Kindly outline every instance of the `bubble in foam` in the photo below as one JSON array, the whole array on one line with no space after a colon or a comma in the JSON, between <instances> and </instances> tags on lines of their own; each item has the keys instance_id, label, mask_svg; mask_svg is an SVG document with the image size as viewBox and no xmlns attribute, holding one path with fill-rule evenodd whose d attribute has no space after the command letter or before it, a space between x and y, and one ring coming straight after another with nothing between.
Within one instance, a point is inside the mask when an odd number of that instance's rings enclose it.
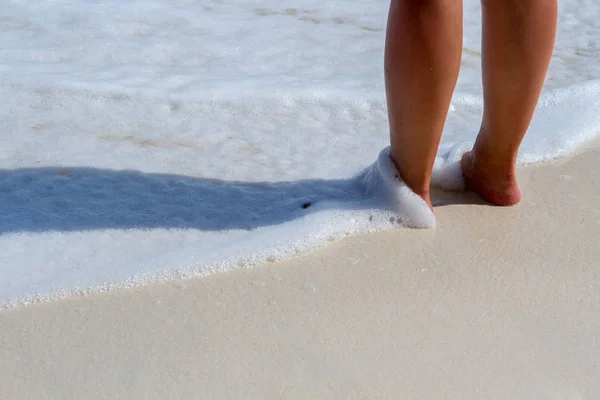
<instances>
[{"instance_id":1,"label":"bubble in foam","mask_svg":"<svg viewBox=\"0 0 600 400\"><path fill-rule=\"evenodd\" d=\"M404 226L416 228L430 228L435 227L436 222L435 217L424 200L413 192L400 178L397 170L389 155L389 147L385 147L380 153L376 161L370 166L363 171L359 177L362 185L371 196L380 198L386 207L397 215L389 218L390 222L395 224L398 217Z\"/></svg>"}]
</instances>

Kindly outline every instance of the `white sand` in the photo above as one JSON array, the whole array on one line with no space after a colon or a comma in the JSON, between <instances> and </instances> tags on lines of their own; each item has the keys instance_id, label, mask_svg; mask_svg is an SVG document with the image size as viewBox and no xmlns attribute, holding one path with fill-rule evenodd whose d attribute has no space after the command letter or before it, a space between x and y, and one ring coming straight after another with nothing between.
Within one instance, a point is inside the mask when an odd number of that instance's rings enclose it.
<instances>
[{"instance_id":1,"label":"white sand","mask_svg":"<svg viewBox=\"0 0 600 400\"><path fill-rule=\"evenodd\" d=\"M397 230L347 239L293 260L196 279L33 305L0 312L0 399L342 399L361 398L422 399L600 399L600 143L598 142L569 159L521 169L520 176L524 197L520 205L511 209L477 205L472 195L442 193L436 231Z\"/></svg>"}]
</instances>

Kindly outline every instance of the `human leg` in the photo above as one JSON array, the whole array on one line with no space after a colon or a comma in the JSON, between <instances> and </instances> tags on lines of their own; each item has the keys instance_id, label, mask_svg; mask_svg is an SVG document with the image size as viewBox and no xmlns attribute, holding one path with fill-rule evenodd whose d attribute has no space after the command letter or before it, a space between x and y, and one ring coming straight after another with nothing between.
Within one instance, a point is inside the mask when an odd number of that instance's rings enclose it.
<instances>
[{"instance_id":1,"label":"human leg","mask_svg":"<svg viewBox=\"0 0 600 400\"><path fill-rule=\"evenodd\" d=\"M389 10L385 50L385 80L391 144L390 156L396 166L403 181L432 208L429 193L431 173L449 106L458 75L462 46L462 0L392 0Z\"/></svg>"},{"instance_id":2,"label":"human leg","mask_svg":"<svg viewBox=\"0 0 600 400\"><path fill-rule=\"evenodd\" d=\"M481 128L472 151L465 154L462 161L463 172L467 187L493 204L502 205L511 205L519 202L521 196L515 174L515 164L520 144L528 128L544 82L553 49L556 29L557 13L557 0L482 0L483 22L482 53L482 74L484 89L484 110Z\"/></svg>"}]
</instances>

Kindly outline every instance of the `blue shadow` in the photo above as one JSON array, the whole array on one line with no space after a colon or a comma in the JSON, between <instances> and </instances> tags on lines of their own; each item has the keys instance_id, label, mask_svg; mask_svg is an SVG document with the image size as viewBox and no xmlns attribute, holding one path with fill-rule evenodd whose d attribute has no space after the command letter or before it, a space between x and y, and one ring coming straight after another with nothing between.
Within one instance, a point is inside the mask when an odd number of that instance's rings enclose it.
<instances>
[{"instance_id":1,"label":"blue shadow","mask_svg":"<svg viewBox=\"0 0 600 400\"><path fill-rule=\"evenodd\" d=\"M287 182L244 182L226 181L185 176L90 168L48 167L10 170L0 170L0 234L23 232L74 231L105 229L151 229L162 228L195 229L213 231L237 229L250 230L263 226L278 224L304 216L318 209L337 208L356 208L365 206L366 196L356 179L320 180L316 179Z\"/></svg>"}]
</instances>

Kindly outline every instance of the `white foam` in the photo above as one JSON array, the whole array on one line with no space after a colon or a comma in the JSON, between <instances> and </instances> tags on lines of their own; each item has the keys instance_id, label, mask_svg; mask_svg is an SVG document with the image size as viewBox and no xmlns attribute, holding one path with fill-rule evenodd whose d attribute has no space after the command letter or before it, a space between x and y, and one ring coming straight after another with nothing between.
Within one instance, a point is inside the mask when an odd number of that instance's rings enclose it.
<instances>
[{"instance_id":1,"label":"white foam","mask_svg":"<svg viewBox=\"0 0 600 400\"><path fill-rule=\"evenodd\" d=\"M264 97L209 101L182 97L161 101L139 95L128 99L105 94L95 100L87 91L49 89L38 93L14 87L4 113L21 113L25 119L3 119L13 134L10 148L3 153L4 170L0 173L2 273L4 284L1 297L6 304L22 300L206 274L292 256L346 235L388 229L393 226L435 227L435 218L423 203L396 176L382 132L373 132L373 126L385 127L383 99L354 99L351 94L297 95L292 100ZM598 121L594 109L597 105L598 82L546 92L523 146L522 161L538 160L563 154L598 132ZM463 188L459 164L461 154L469 149L481 105L469 95L456 94L449 117L444 140L434 166L433 185L455 190ZM580 106L571 112L577 118L556 118L572 100ZM313 124L309 141L299 138L309 120ZM551 132L544 119L553 116L557 129ZM241 132L241 121L250 121L250 126ZM203 130L181 129L185 126L207 127ZM177 103L177 112L162 106ZM362 129L369 133L362 136L355 130ZM340 125L352 133L339 132ZM43 127L45 138L38 133Z\"/></svg>"},{"instance_id":2,"label":"white foam","mask_svg":"<svg viewBox=\"0 0 600 400\"><path fill-rule=\"evenodd\" d=\"M291 256L344 236L403 226L433 227L436 219L398 179L386 152L389 141L382 72L383 49L387 8L386 3L301 0L192 4L186 1L156 2L66 0L58 4L35 2L10 3L0 9L0 100L0 304L15 304L22 301L207 274ZM600 3L581 5L575 0L561 0L556 47L543 96L520 152L519 163L530 163L566 154L599 133L600 96L600 55L596 47ZM482 113L479 51L480 9L479 0L465 0L463 65L433 172L433 184L448 189L462 189L459 158L475 139Z\"/></svg>"},{"instance_id":3,"label":"white foam","mask_svg":"<svg viewBox=\"0 0 600 400\"><path fill-rule=\"evenodd\" d=\"M463 178L461 166L461 161L463 154L471 149L474 144L471 142L464 141L456 144L447 151L437 156L434 163L431 181L432 186L434 186L449 190L465 190L465 184Z\"/></svg>"},{"instance_id":4,"label":"white foam","mask_svg":"<svg viewBox=\"0 0 600 400\"><path fill-rule=\"evenodd\" d=\"M405 226L416 228L434 228L436 223L435 217L423 199L417 195L402 181L394 164L389 156L389 147L381 151L375 163L364 171L359 178L361 182L367 189L367 193L372 196L383 198L383 203L397 214Z\"/></svg>"}]
</instances>

